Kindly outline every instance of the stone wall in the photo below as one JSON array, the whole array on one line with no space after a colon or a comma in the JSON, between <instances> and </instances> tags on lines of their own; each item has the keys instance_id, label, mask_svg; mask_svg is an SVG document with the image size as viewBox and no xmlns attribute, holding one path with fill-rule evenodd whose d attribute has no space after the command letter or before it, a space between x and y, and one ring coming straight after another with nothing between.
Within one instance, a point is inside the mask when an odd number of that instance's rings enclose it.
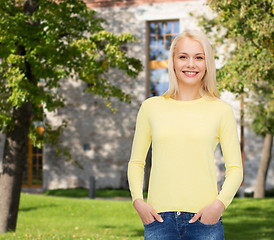
<instances>
[{"instance_id":1,"label":"stone wall","mask_svg":"<svg viewBox=\"0 0 274 240\"><path fill-rule=\"evenodd\" d=\"M68 122L68 126L62 137L62 145L70 147L73 159L78 161L84 168L84 171L72 163L56 157L52 147L48 146L44 148L44 157L45 161L44 168L44 187L49 189L56 188L79 187L88 187L89 176L96 176L96 188L114 188L127 187L126 176L127 164L129 157L129 152L134 128L137 109L142 100L135 96L131 105L113 100L113 106L117 108L117 113L113 114L104 104L104 101L100 98L87 93L83 93L85 85L79 82L75 82L71 80L66 80L63 84L62 90L58 93L66 95L67 103L66 108L59 111L55 114L49 114L48 121L54 124L65 118ZM114 73L109 74L118 81L124 81L124 88L128 93L132 88L140 97L145 88L138 86L138 81L129 80L124 76Z\"/></svg>"}]
</instances>

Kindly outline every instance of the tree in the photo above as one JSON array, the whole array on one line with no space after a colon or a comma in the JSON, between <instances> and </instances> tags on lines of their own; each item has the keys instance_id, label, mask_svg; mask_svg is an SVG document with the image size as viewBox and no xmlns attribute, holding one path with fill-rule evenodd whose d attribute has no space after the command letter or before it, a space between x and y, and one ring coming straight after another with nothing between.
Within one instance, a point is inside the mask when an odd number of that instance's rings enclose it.
<instances>
[{"instance_id":1,"label":"tree","mask_svg":"<svg viewBox=\"0 0 274 240\"><path fill-rule=\"evenodd\" d=\"M273 1L269 0L248 0L242 1L220 0L208 0L207 3L216 14L214 18L208 19L201 17L200 22L206 32L212 36L216 45L225 45L225 64L217 73L219 84L219 88L229 90L238 96L243 95L250 100L245 103L248 114L252 121L251 126L255 133L265 138L262 156L255 189L254 197L259 198L264 197L266 176L271 157L274 127L274 99L273 56L274 52L273 37L274 24L273 17Z\"/></svg>"},{"instance_id":2,"label":"tree","mask_svg":"<svg viewBox=\"0 0 274 240\"><path fill-rule=\"evenodd\" d=\"M80 80L87 84L86 91L101 96L106 99L106 104L110 105L111 97L116 97L121 101L130 102L130 96L112 84L105 73L111 68L115 68L125 71L130 77L136 77L142 68L141 62L134 58L129 57L125 50L125 44L137 40L130 34L116 35L104 30L103 26L106 22L102 19L97 17L95 11L88 9L83 0L60 0L56 1L48 0L0 0L0 118L0 130L6 135L3 160L3 170L0 174L0 232L12 231L16 230L16 222L22 182L23 167L27 156L27 145L29 136L33 144L40 147L44 144L53 144L58 146L58 137L66 125L65 121L56 129L46 123L44 135L39 135L35 127L35 121L46 117L44 109L50 112L65 106L65 99L55 93L60 86L60 80L72 77L76 80ZM57 152L69 155L68 150L56 147Z\"/></svg>"}]
</instances>

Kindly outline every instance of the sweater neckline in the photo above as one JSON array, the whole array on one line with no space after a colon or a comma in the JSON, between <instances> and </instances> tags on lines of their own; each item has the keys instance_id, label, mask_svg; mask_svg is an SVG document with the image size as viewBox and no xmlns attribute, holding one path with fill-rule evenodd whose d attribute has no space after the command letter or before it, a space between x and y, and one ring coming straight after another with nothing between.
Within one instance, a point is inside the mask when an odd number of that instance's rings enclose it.
<instances>
[{"instance_id":1,"label":"sweater neckline","mask_svg":"<svg viewBox=\"0 0 274 240\"><path fill-rule=\"evenodd\" d=\"M194 104L204 101L204 97L198 98L199 99L185 101L181 100L176 100L170 97L167 98L163 96L160 96L163 98L171 102L173 102L177 104L185 105Z\"/></svg>"}]
</instances>

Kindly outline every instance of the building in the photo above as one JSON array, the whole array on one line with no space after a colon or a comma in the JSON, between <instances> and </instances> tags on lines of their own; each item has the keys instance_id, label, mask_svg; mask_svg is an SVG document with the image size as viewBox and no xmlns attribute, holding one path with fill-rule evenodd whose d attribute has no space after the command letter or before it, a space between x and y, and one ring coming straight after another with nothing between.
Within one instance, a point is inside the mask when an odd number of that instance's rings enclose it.
<instances>
[{"instance_id":1,"label":"building","mask_svg":"<svg viewBox=\"0 0 274 240\"><path fill-rule=\"evenodd\" d=\"M47 189L84 187L89 188L89 177L94 175L96 182L96 188L128 188L127 179L127 164L129 160L137 112L142 101L151 96L163 93L168 86L167 67L168 50L171 42L177 34L185 29L198 28L197 21L194 17L190 17L189 13L200 14L209 17L213 15L209 7L205 5L205 1L187 0L178 1L174 0L118 0L114 1L106 0L98 0L92 1L86 0L87 5L96 10L99 16L107 20L106 29L117 34L126 32L130 32L140 40L127 46L129 54L141 60L145 69L140 73L137 79L131 79L122 72L114 70L109 72L113 82L126 92L132 94L133 99L131 104L122 103L113 98L113 105L118 111L114 115L104 104L104 100L98 97L83 92L84 84L68 79L63 81L62 87L58 93L66 96L66 108L58 110L58 112L48 114L46 121L58 126L64 118L70 123L61 137L63 145L70 148L73 159L78 161L83 166L83 170L72 162L68 162L63 158L57 157L52 146L45 146L42 150L29 146L29 152L28 163L25 170L24 187L30 188ZM253 191L258 167L260 162L263 140L252 132L249 128L245 125L245 185L246 191ZM238 124L240 136L240 102L234 100L232 93L224 92L220 97L232 105ZM217 147L215 155L216 159L216 166L219 185L223 182L225 170L224 163L221 156L220 148ZM272 161L268 174L267 183L267 188L274 188L274 161ZM221 65L221 62L217 62L217 67Z\"/></svg>"}]
</instances>

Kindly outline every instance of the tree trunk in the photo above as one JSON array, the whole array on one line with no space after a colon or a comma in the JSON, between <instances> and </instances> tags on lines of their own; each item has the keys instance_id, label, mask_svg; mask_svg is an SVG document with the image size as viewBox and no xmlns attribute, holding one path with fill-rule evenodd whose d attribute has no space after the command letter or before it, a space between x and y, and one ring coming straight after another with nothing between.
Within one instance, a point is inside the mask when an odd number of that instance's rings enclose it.
<instances>
[{"instance_id":1,"label":"tree trunk","mask_svg":"<svg viewBox=\"0 0 274 240\"><path fill-rule=\"evenodd\" d=\"M264 144L263 148L261 161L257 176L256 185L254 194L254 198L264 198L265 194L265 186L267 174L269 166L271 159L271 153L272 149L273 137L271 133L267 133L264 140Z\"/></svg>"},{"instance_id":2,"label":"tree trunk","mask_svg":"<svg viewBox=\"0 0 274 240\"><path fill-rule=\"evenodd\" d=\"M3 164L3 171L0 175L0 233L4 233L8 231L15 231L16 227L19 205L22 182L23 177L24 165L27 158L28 140L28 135L31 122L32 112L32 102L27 102L18 108L14 107L11 111L12 117L14 121L14 126L10 127L6 130L6 137L4 149ZM39 7L38 0L25 0L23 11L25 14L32 15ZM36 84L35 77L32 75L31 66L26 60L25 62L24 73L31 84ZM25 47L21 45L18 48L18 55L24 56L26 53ZM31 22L28 23L33 26L39 24L39 22Z\"/></svg>"},{"instance_id":3,"label":"tree trunk","mask_svg":"<svg viewBox=\"0 0 274 240\"><path fill-rule=\"evenodd\" d=\"M24 166L27 156L28 134L31 120L32 108L31 103L26 103L19 108L13 110L13 118L15 122L15 126L11 129L6 132L6 137L4 149L3 164L3 171L0 175L0 232L3 233L9 231L15 231L16 227L17 216L19 205L20 196Z\"/></svg>"}]
</instances>

